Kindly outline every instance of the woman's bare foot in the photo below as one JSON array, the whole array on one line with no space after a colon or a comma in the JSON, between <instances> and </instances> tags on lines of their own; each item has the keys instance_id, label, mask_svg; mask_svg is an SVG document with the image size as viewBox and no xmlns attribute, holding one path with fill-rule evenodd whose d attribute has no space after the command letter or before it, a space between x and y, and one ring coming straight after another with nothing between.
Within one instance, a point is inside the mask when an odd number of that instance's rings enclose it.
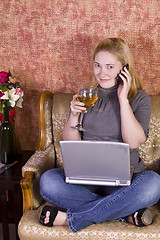
<instances>
[{"instance_id":1,"label":"woman's bare foot","mask_svg":"<svg viewBox=\"0 0 160 240\"><path fill-rule=\"evenodd\" d=\"M53 221L53 226L60 226L65 225L66 226L67 225L68 227L67 214L64 212L58 211L58 213L56 217L54 223Z\"/></svg>"},{"instance_id":2,"label":"woman's bare foot","mask_svg":"<svg viewBox=\"0 0 160 240\"><path fill-rule=\"evenodd\" d=\"M152 223L155 216L158 213L157 210L150 210L149 208L145 208L143 209L142 209L129 216L128 217L127 223L128 222L137 226L146 226L151 224Z\"/></svg>"},{"instance_id":3,"label":"woman's bare foot","mask_svg":"<svg viewBox=\"0 0 160 240\"><path fill-rule=\"evenodd\" d=\"M131 215L129 216L128 217L128 222L134 225L135 225L133 221L132 215ZM138 212L137 211L134 215L136 225L138 225L137 216Z\"/></svg>"},{"instance_id":4,"label":"woman's bare foot","mask_svg":"<svg viewBox=\"0 0 160 240\"><path fill-rule=\"evenodd\" d=\"M58 213L53 223L53 226L57 226L68 225L67 216L65 212L58 211ZM46 225L49 221L50 215L50 211L47 211L46 214L46 219L45 217L44 222Z\"/></svg>"}]
</instances>

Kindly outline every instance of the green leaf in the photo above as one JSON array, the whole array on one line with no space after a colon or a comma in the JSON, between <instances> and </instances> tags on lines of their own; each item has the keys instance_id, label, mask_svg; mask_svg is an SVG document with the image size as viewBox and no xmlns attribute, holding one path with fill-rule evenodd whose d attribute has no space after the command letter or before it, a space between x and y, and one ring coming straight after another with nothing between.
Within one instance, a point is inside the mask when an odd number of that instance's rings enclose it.
<instances>
[{"instance_id":1,"label":"green leaf","mask_svg":"<svg viewBox=\"0 0 160 240\"><path fill-rule=\"evenodd\" d=\"M0 113L3 114L4 114L4 104L2 103L0 103Z\"/></svg>"}]
</instances>

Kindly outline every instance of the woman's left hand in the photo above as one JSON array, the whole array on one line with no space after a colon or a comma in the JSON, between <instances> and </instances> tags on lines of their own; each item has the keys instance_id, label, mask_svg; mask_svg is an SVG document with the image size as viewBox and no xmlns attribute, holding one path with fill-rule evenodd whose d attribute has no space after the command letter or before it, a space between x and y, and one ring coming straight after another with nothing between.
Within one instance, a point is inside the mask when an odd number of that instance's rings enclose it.
<instances>
[{"instance_id":1,"label":"woman's left hand","mask_svg":"<svg viewBox=\"0 0 160 240\"><path fill-rule=\"evenodd\" d=\"M124 70L121 70L121 73L119 75L121 78L123 82L123 83L119 85L118 90L118 96L119 100L122 99L127 99L129 90L131 86L131 81L132 79L130 74L126 67L125 66Z\"/></svg>"}]
</instances>

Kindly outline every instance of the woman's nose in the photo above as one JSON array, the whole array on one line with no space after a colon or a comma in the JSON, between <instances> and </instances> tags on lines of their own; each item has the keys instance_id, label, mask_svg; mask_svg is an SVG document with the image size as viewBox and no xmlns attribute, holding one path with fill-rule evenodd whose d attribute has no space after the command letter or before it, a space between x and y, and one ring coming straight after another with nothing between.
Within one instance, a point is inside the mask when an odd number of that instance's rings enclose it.
<instances>
[{"instance_id":1,"label":"woman's nose","mask_svg":"<svg viewBox=\"0 0 160 240\"><path fill-rule=\"evenodd\" d=\"M100 76L101 74L101 76L105 76L109 73L108 72L106 68L101 68Z\"/></svg>"}]
</instances>

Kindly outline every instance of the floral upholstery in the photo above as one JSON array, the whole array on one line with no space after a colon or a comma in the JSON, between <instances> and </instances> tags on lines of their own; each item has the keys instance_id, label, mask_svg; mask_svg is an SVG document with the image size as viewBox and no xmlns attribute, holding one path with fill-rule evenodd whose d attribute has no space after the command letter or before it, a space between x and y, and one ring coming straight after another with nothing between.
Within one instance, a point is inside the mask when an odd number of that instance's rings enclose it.
<instances>
[{"instance_id":1,"label":"floral upholstery","mask_svg":"<svg viewBox=\"0 0 160 240\"><path fill-rule=\"evenodd\" d=\"M30 171L34 172L32 187L33 195L33 210L26 211L22 217L18 229L20 240L34 240L61 239L65 240L72 239L97 239L105 240L112 239L122 240L129 239L143 239L147 240L152 239L160 239L160 208L159 203L152 207L158 209L159 213L155 218L153 224L143 228L139 228L129 224L115 221L93 225L76 233L72 233L66 226L58 226L50 228L42 226L38 221L43 201L39 192L39 180L42 173L48 169L55 167L53 166L63 167L59 144L59 142L62 138L61 132L66 121L69 115L69 107L73 94L67 93L56 93L51 97L46 95L43 104L43 116L45 116L45 127L46 128L44 139L45 139L43 148L37 150L33 156L27 162L22 169L22 173L24 177L26 171ZM160 174L160 113L159 109L160 103L160 96L151 96L152 110L152 114L151 118L149 136L146 142L140 149L140 154L144 162L145 169L152 169Z\"/></svg>"}]
</instances>

